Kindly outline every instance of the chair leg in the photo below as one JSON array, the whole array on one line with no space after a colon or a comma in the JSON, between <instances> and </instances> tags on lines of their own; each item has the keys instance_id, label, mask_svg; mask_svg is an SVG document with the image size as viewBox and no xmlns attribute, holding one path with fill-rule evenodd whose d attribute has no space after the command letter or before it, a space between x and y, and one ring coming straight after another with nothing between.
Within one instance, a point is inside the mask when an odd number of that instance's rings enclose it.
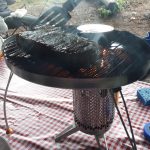
<instances>
[{"instance_id":1,"label":"chair leg","mask_svg":"<svg viewBox=\"0 0 150 150\"><path fill-rule=\"evenodd\" d=\"M4 97L4 101L3 106L4 116L6 127L6 134L12 134L13 133L13 129L10 128L8 124L7 116L6 109L6 102L7 98L6 100L8 88L10 84L11 79L12 79L13 74L11 71L9 77L5 91Z\"/></svg>"}]
</instances>

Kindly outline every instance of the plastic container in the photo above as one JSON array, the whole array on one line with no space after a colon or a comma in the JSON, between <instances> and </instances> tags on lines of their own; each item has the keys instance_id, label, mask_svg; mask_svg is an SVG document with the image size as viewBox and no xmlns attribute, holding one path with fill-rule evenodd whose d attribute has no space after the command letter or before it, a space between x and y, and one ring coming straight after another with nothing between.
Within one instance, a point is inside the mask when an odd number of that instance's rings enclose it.
<instances>
[{"instance_id":1,"label":"plastic container","mask_svg":"<svg viewBox=\"0 0 150 150\"><path fill-rule=\"evenodd\" d=\"M140 101L146 106L150 106L150 88L142 88L138 90L137 91L137 96Z\"/></svg>"},{"instance_id":2,"label":"plastic container","mask_svg":"<svg viewBox=\"0 0 150 150\"><path fill-rule=\"evenodd\" d=\"M148 32L146 37L145 38L146 42L150 45L150 32Z\"/></svg>"},{"instance_id":3,"label":"plastic container","mask_svg":"<svg viewBox=\"0 0 150 150\"><path fill-rule=\"evenodd\" d=\"M150 122L149 122L145 124L144 127L144 133L143 133L145 138L150 142Z\"/></svg>"}]
</instances>

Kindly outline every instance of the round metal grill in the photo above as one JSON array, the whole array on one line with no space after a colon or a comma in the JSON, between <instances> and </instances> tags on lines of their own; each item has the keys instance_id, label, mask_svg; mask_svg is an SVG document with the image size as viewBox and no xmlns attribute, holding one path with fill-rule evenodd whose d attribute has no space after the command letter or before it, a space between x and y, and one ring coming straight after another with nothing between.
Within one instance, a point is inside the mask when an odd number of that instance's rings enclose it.
<instances>
[{"instance_id":1,"label":"round metal grill","mask_svg":"<svg viewBox=\"0 0 150 150\"><path fill-rule=\"evenodd\" d=\"M147 73L148 68L149 52L149 48L147 44L143 40L131 35L127 32L116 32L110 33L103 39L102 37L99 41L98 59L92 65L88 67L83 67L79 68L75 71L72 71L73 66L71 66L71 69L65 68L62 63L60 64L51 62L51 58L54 56L45 55L41 58L43 56L36 57L37 51L35 48L35 54L31 55L28 51L25 51L17 45L15 36L8 39L4 44L3 49L8 61L14 61L16 65L24 68L29 71L36 72L41 74L53 76L58 77L70 78L70 77L83 79L84 78L88 79L105 78L120 76L127 76L131 82L138 79L142 76ZM74 47L78 47L75 45L80 45L81 48L83 43L72 43L69 45L71 50L73 46ZM59 50L63 49L62 45L62 41L58 44L56 49L58 49L58 45L60 46ZM80 63L76 59L76 64ZM44 69L44 73L40 71ZM87 57L86 55L83 59ZM130 40L125 40L128 39ZM54 60L57 61L59 60Z\"/></svg>"},{"instance_id":2,"label":"round metal grill","mask_svg":"<svg viewBox=\"0 0 150 150\"><path fill-rule=\"evenodd\" d=\"M41 57L37 57L28 53L18 46L16 42L16 36L13 36L4 41L3 50L6 62L9 68L18 75L32 82L34 80L36 83L50 86L68 88L92 88L96 87L104 89L111 88L117 88L124 85L128 84L140 79L146 75L149 69L150 52L150 47L141 39L127 32L115 31L107 34L104 38L100 38L98 42L99 48L98 58L93 65L87 68L80 68L73 72L74 67L70 70L64 67L63 63L57 64L50 62L51 59L48 56L47 60L44 56L41 60ZM72 43L70 49L73 45L77 45ZM79 61L74 61L77 63Z\"/></svg>"},{"instance_id":3,"label":"round metal grill","mask_svg":"<svg viewBox=\"0 0 150 150\"><path fill-rule=\"evenodd\" d=\"M110 127L112 123L113 122L115 109L114 105L113 96L110 91L111 90L101 90L97 88L92 88L90 89L82 89L74 90L73 95L74 113L75 121L80 130L86 133L95 135L98 134L103 135Z\"/></svg>"}]
</instances>

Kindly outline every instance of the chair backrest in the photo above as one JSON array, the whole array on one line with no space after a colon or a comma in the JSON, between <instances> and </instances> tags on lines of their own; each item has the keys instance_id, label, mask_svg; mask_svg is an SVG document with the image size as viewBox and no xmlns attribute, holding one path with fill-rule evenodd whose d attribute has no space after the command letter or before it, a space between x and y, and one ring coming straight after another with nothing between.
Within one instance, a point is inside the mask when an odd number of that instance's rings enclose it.
<instances>
[{"instance_id":1,"label":"chair backrest","mask_svg":"<svg viewBox=\"0 0 150 150\"><path fill-rule=\"evenodd\" d=\"M67 0L65 3L64 2L62 7L68 11L70 12L79 4L81 0Z\"/></svg>"},{"instance_id":2,"label":"chair backrest","mask_svg":"<svg viewBox=\"0 0 150 150\"><path fill-rule=\"evenodd\" d=\"M26 28L24 29L28 29L32 30L35 26L39 26L43 25L47 23L51 25L59 26L63 26L69 21L71 17L70 12L78 5L81 0L67 0L62 6L62 7L55 6L51 8L50 8L46 11L40 16L39 17L33 16L28 14L24 16L21 18L11 16L5 17L5 21L8 26L9 29L13 29L17 30L18 28L22 26Z\"/></svg>"},{"instance_id":3,"label":"chair backrest","mask_svg":"<svg viewBox=\"0 0 150 150\"><path fill-rule=\"evenodd\" d=\"M63 7L59 7L57 6L53 7L50 9L49 9L40 16L32 25L32 27L38 25L42 25L48 23L51 25L60 26L62 26L66 24L71 17L72 16L68 13L70 12L78 5L81 0L68 0L61 6Z\"/></svg>"},{"instance_id":4,"label":"chair backrest","mask_svg":"<svg viewBox=\"0 0 150 150\"><path fill-rule=\"evenodd\" d=\"M55 6L56 7L51 7L53 8L49 9L40 16L32 25L32 27L36 26L37 25L42 25L48 23L51 25L60 26L61 26L67 23L67 22L71 17L71 16L64 8Z\"/></svg>"}]
</instances>

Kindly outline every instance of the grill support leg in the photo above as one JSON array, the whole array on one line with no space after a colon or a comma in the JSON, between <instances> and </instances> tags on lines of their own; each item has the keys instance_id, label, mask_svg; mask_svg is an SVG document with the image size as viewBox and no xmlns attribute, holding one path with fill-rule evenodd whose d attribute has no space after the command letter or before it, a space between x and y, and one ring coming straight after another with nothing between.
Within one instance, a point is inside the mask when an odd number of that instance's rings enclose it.
<instances>
[{"instance_id":1,"label":"grill support leg","mask_svg":"<svg viewBox=\"0 0 150 150\"><path fill-rule=\"evenodd\" d=\"M95 138L99 147L99 150L101 150L101 147L99 139L99 135L95 135ZM103 136L103 137L105 144L106 150L108 150L108 147L107 142L105 137L105 133Z\"/></svg>"},{"instance_id":2,"label":"grill support leg","mask_svg":"<svg viewBox=\"0 0 150 150\"><path fill-rule=\"evenodd\" d=\"M105 144L106 150L108 150L107 140L106 139L106 138L104 133L103 137Z\"/></svg>"},{"instance_id":3,"label":"grill support leg","mask_svg":"<svg viewBox=\"0 0 150 150\"><path fill-rule=\"evenodd\" d=\"M57 136L56 134L55 141L58 142L61 140L61 139L66 137L80 130L79 129L74 123L73 125L71 125L59 134Z\"/></svg>"},{"instance_id":4,"label":"grill support leg","mask_svg":"<svg viewBox=\"0 0 150 150\"><path fill-rule=\"evenodd\" d=\"M6 99L8 90L13 74L11 71L9 77L6 87L4 97L4 101L3 106L4 116L6 127L6 134L12 134L13 133L13 129L10 128L8 124L7 116L6 109L6 105L7 97Z\"/></svg>"},{"instance_id":5,"label":"grill support leg","mask_svg":"<svg viewBox=\"0 0 150 150\"><path fill-rule=\"evenodd\" d=\"M128 121L130 128L131 133L132 135L133 149L133 150L137 150L137 148L135 139L132 127L131 122L129 115L129 114L126 104L124 97L121 90L120 91L120 92L124 105L126 112Z\"/></svg>"},{"instance_id":6,"label":"grill support leg","mask_svg":"<svg viewBox=\"0 0 150 150\"><path fill-rule=\"evenodd\" d=\"M101 150L101 144L100 146L99 136L95 135L95 138L97 142L99 149Z\"/></svg>"},{"instance_id":7,"label":"grill support leg","mask_svg":"<svg viewBox=\"0 0 150 150\"><path fill-rule=\"evenodd\" d=\"M122 93L121 88L118 88L120 89L116 89L120 92L121 97L123 101L126 113L129 124L130 129L132 137L132 139L130 136L124 121L122 117L118 106L116 102L115 98L114 96L114 100L115 106L121 121L125 131L127 135L129 140L132 147L132 150L137 150L136 141L135 140L133 131L130 118L129 115L129 114L126 104L124 97Z\"/></svg>"}]
</instances>

